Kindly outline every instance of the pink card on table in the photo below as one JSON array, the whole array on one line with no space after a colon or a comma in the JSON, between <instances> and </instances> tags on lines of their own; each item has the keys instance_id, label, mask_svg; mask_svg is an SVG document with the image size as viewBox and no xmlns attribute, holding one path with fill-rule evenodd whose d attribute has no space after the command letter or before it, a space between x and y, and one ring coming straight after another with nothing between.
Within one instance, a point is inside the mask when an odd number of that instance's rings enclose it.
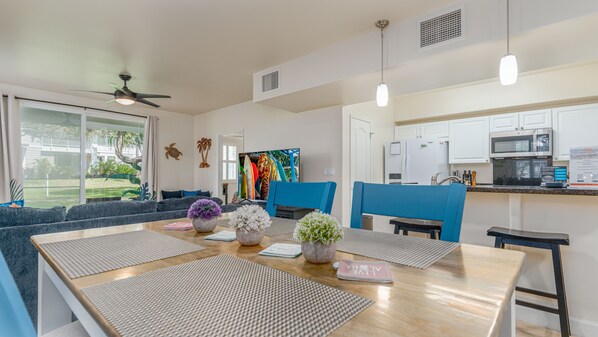
<instances>
[{"instance_id":1,"label":"pink card on table","mask_svg":"<svg viewBox=\"0 0 598 337\"><path fill-rule=\"evenodd\" d=\"M339 267L337 271L337 276L339 279L359 281L383 283L392 283L393 281L389 265L385 262L355 261L349 260L341 260L339 263Z\"/></svg>"},{"instance_id":2,"label":"pink card on table","mask_svg":"<svg viewBox=\"0 0 598 337\"><path fill-rule=\"evenodd\" d=\"M164 225L162 229L167 230L184 231L192 229L193 227L192 223L184 222L176 222L166 225Z\"/></svg>"}]
</instances>

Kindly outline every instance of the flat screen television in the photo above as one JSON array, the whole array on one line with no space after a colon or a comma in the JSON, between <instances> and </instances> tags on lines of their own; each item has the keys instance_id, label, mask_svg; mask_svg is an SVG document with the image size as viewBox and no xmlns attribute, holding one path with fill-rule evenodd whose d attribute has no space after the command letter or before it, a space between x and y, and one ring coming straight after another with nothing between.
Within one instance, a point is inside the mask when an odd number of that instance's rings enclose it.
<instances>
[{"instance_id":1,"label":"flat screen television","mask_svg":"<svg viewBox=\"0 0 598 337\"><path fill-rule=\"evenodd\" d=\"M290 149L285 149L255 152L239 153L239 171L238 184L239 198L243 199L260 200L267 200L270 182L275 181L298 182L300 178L300 148L292 148Z\"/></svg>"}]
</instances>

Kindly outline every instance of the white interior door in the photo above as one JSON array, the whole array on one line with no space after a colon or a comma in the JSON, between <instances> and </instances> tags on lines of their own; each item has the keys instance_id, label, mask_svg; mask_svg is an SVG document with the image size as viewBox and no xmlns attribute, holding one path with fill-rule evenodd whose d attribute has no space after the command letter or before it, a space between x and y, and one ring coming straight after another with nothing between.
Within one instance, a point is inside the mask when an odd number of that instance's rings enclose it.
<instances>
[{"instance_id":1,"label":"white interior door","mask_svg":"<svg viewBox=\"0 0 598 337\"><path fill-rule=\"evenodd\" d=\"M357 118L351 117L351 131L350 135L351 139L350 157L351 161L351 190L355 181L371 182L371 123Z\"/></svg>"}]
</instances>

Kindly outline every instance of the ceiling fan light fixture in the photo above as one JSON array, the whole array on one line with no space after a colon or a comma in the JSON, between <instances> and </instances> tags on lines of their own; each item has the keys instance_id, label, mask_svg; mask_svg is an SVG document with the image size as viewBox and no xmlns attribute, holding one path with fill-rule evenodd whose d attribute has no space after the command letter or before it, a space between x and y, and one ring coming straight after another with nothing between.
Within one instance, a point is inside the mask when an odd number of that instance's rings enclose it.
<instances>
[{"instance_id":1,"label":"ceiling fan light fixture","mask_svg":"<svg viewBox=\"0 0 598 337\"><path fill-rule=\"evenodd\" d=\"M136 102L132 99L127 97L120 97L115 99L116 102L122 105L131 105L135 103Z\"/></svg>"}]
</instances>

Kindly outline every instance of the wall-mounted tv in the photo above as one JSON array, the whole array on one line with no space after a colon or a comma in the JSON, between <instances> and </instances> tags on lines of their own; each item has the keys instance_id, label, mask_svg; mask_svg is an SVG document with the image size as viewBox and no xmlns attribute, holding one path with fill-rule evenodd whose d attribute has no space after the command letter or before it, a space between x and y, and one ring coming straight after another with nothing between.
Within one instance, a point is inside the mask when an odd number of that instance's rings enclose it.
<instances>
[{"instance_id":1,"label":"wall-mounted tv","mask_svg":"<svg viewBox=\"0 0 598 337\"><path fill-rule=\"evenodd\" d=\"M300 177L300 148L287 149L242 153L239 154L239 172L238 185L239 197L242 199L263 200L267 200L270 185L270 181L275 181L298 182Z\"/></svg>"}]
</instances>

